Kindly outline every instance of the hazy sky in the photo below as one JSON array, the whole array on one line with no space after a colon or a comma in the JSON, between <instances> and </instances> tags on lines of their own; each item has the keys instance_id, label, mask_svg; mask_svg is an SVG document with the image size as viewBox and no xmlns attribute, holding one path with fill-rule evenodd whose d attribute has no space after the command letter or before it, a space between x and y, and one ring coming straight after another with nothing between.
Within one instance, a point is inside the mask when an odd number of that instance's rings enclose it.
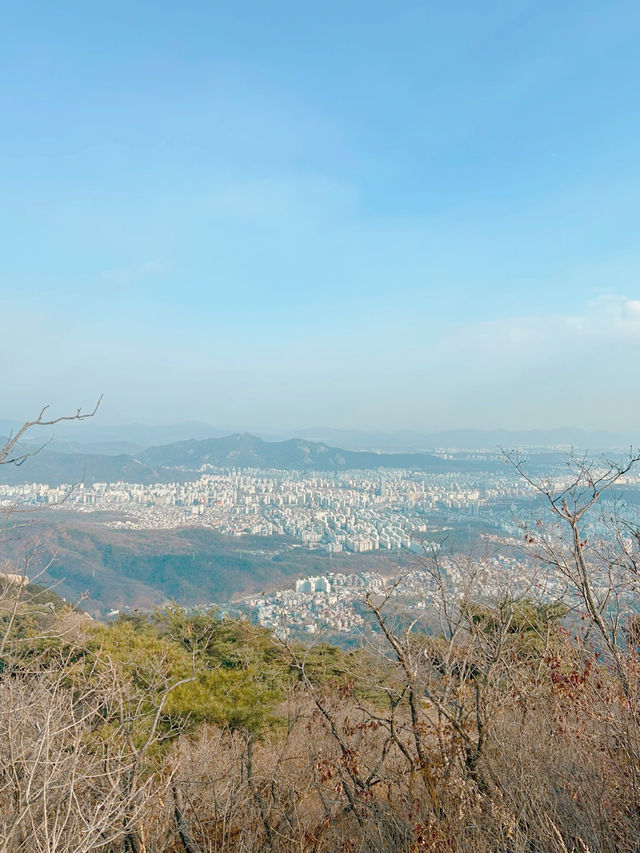
<instances>
[{"instance_id":1,"label":"hazy sky","mask_svg":"<svg viewBox=\"0 0 640 853\"><path fill-rule=\"evenodd\" d=\"M399 428L580 426L631 430L640 425L640 4L613 0L469 2L253 2L20 1L3 7L0 59L0 138L2 335L2 417L23 418L45 401L59 409L88 405L103 391L102 422L200 420L278 428L317 425Z\"/></svg>"}]
</instances>

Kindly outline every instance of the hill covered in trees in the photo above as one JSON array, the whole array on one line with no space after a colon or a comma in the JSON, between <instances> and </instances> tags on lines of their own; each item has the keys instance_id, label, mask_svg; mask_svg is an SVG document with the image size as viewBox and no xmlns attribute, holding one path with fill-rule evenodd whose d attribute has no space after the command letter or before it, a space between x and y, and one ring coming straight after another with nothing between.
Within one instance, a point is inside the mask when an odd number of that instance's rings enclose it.
<instances>
[{"instance_id":1,"label":"hill covered in trees","mask_svg":"<svg viewBox=\"0 0 640 853\"><path fill-rule=\"evenodd\" d=\"M25 553L32 553L30 571L31 576L46 567L43 580L72 602L84 597L83 607L96 617L112 609L131 608L150 608L173 601L186 606L225 602L243 595L292 586L293 578L309 574L323 574L328 571L390 570L390 559L382 555L330 555L324 552L302 549L286 537L226 537L206 528L183 528L156 530L130 530L109 528L86 517L59 513L36 519L37 523L20 530L2 544L3 557L18 566ZM395 555L394 566L408 560Z\"/></svg>"},{"instance_id":2,"label":"hill covered in trees","mask_svg":"<svg viewBox=\"0 0 640 853\"><path fill-rule=\"evenodd\" d=\"M198 467L206 464L218 467L247 467L298 470L338 471L352 469L405 468L439 473L461 469L461 462L426 453L377 453L366 451L352 451L331 447L323 443L297 439L278 442L268 442L247 433L218 438L187 441L151 448L140 454L140 459L147 464L168 467ZM465 465L476 469L482 465L495 467L495 461L468 460Z\"/></svg>"},{"instance_id":3,"label":"hill covered in trees","mask_svg":"<svg viewBox=\"0 0 640 853\"><path fill-rule=\"evenodd\" d=\"M133 456L128 454L64 453L45 448L30 457L28 465L0 465L0 483L15 484L27 482L43 482L51 485L100 482L125 482L148 483L179 481L197 477L203 464L220 468L253 468L310 471L336 471L386 468L409 469L434 473L493 470L502 463L495 458L447 458L427 453L383 453L344 450L321 443L297 439L270 443L250 434L234 434L226 437L183 441L149 448ZM29 453L37 449L37 445L29 445L21 449Z\"/></svg>"}]
</instances>

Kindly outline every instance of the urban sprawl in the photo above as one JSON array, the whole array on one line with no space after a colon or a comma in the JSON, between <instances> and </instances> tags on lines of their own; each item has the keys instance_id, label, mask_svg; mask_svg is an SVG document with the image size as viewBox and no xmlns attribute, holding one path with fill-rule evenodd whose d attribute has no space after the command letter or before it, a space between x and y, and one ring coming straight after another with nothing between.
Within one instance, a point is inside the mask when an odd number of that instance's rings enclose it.
<instances>
[{"instance_id":1,"label":"urban sprawl","mask_svg":"<svg viewBox=\"0 0 640 853\"><path fill-rule=\"evenodd\" d=\"M208 473L191 482L146 485L122 482L52 487L38 483L0 487L0 504L45 505L86 512L116 511L120 517L103 522L109 526L133 529L164 529L188 526L207 527L227 535L290 536L308 549L322 549L330 553L412 549L421 551L432 518L436 517L439 525L450 516L458 523L480 519L506 529L510 526L509 511L517 500L530 495L531 491L516 475L507 474L499 476L454 474L425 475L408 472L356 472L311 476L289 472L240 472Z\"/></svg>"},{"instance_id":2,"label":"urban sprawl","mask_svg":"<svg viewBox=\"0 0 640 853\"><path fill-rule=\"evenodd\" d=\"M522 539L520 525L540 513L529 486L514 472L428 475L407 471L365 471L311 475L288 471L224 470L206 473L191 482L144 485L124 482L52 487L36 483L0 487L0 506L45 506L85 513L103 513L95 518L109 527L137 530L204 526L228 536L288 536L294 547L343 555L379 552L413 554L436 553L448 531L473 526L499 546L485 560L485 570L498 586L507 579L514 583L529 583L530 567L520 554L515 556L512 546ZM322 630L355 637L365 625L362 603L366 594L389 594L416 608L425 608L433 591L434 575L420 566L405 570L390 591L390 579L375 571L335 572L297 579L294 588L250 596L234 604L265 627L313 635ZM449 584L457 584L459 569L454 557L442 555L438 562ZM636 485L636 477L627 477L624 483Z\"/></svg>"}]
</instances>

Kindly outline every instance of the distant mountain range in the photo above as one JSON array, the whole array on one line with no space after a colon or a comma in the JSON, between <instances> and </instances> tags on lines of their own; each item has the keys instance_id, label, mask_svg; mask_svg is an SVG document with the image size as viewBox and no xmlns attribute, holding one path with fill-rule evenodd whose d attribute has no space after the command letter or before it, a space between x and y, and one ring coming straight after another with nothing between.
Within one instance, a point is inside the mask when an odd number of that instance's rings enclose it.
<instances>
[{"instance_id":1,"label":"distant mountain range","mask_svg":"<svg viewBox=\"0 0 640 853\"><path fill-rule=\"evenodd\" d=\"M401 468L436 473L493 469L502 464L498 457L477 455L477 448L549 447L568 446L576 431L562 430L515 433L506 431L484 432L472 430L460 430L452 432L433 434L432 446L461 450L465 457L436 455L423 448L415 451L399 451L340 448L323 442L300 438L272 441L247 433L162 443L140 451L138 445L124 443L124 436L90 444L60 440L47 446L20 466L0 464L0 482L14 484L37 481L57 485L63 483L122 481L143 483L166 482L193 478L202 466L314 471L339 471L353 469ZM611 433L582 433L582 442L575 445L592 449L624 447L626 442ZM535 454L537 464L553 464L555 452ZM403 433L397 444L405 448L409 443L409 434ZM40 446L34 439L22 448L31 451Z\"/></svg>"},{"instance_id":2,"label":"distant mountain range","mask_svg":"<svg viewBox=\"0 0 640 853\"><path fill-rule=\"evenodd\" d=\"M81 422L60 423L52 430L43 429L31 435L34 441L53 439L49 449L59 452L94 453L108 455L128 454L135 456L145 448L185 441L227 437L231 434L247 432L269 442L277 442L289 439L292 434L303 439L349 450L368 451L411 452L450 448L465 450L492 449L497 447L522 448L574 447L591 450L625 448L631 444L640 445L640 429L624 434L601 430L591 431L572 427L513 431L504 429L485 430L461 429L434 431L401 430L383 431L313 427L299 428L286 432L234 426L220 427L196 421L165 425L129 424L106 426L89 419ZM5 435L22 425L16 421L0 420L0 435Z\"/></svg>"},{"instance_id":3,"label":"distant mountain range","mask_svg":"<svg viewBox=\"0 0 640 853\"><path fill-rule=\"evenodd\" d=\"M198 468L206 464L218 467L259 468L271 468L287 470L304 470L335 471L351 469L406 468L436 472L456 470L459 463L426 453L381 453L345 450L302 439L291 439L279 442L267 442L256 436L245 433L219 438L185 441L148 449L139 455L140 460L149 465L165 468L170 467Z\"/></svg>"},{"instance_id":4,"label":"distant mountain range","mask_svg":"<svg viewBox=\"0 0 640 853\"><path fill-rule=\"evenodd\" d=\"M175 471L158 470L127 454L117 455L108 455L85 453L64 453L43 449L19 465L9 464L0 465L0 483L14 485L30 482L38 482L52 485L104 482L133 482L147 484L185 479L182 475L177 476Z\"/></svg>"},{"instance_id":5,"label":"distant mountain range","mask_svg":"<svg viewBox=\"0 0 640 853\"><path fill-rule=\"evenodd\" d=\"M200 439L226 435L239 430L231 428L217 428L205 423L190 420L179 424L159 425L137 424L103 425L91 419L81 421L61 422L53 428L43 427L31 430L30 439L34 442L51 441L50 448L62 452L94 452L110 455L126 453L134 454L138 451L148 447L192 438ZM0 420L0 436L14 433L21 427L23 422L12 420Z\"/></svg>"},{"instance_id":6,"label":"distant mountain range","mask_svg":"<svg viewBox=\"0 0 640 853\"><path fill-rule=\"evenodd\" d=\"M279 442L267 442L256 436L244 433L224 437L185 441L152 447L134 456L127 454L114 455L83 453L63 453L45 448L19 465L0 465L0 482L12 484L36 481L56 485L63 483L122 481L145 483L164 482L193 478L202 466L314 471L338 471L352 469L405 468L435 473L491 469L500 463L493 459L450 459L427 453L384 453L345 450L302 439L291 439Z\"/></svg>"},{"instance_id":7,"label":"distant mountain range","mask_svg":"<svg viewBox=\"0 0 640 853\"><path fill-rule=\"evenodd\" d=\"M402 430L391 432L381 432L325 428L299 429L296 433L309 440L326 442L350 449L375 449L391 451L416 451L442 449L475 450L503 448L538 448L571 447L593 450L622 448L640 444L640 430L633 434L625 435L608 431L592 431L574 428L539 429L518 431L502 429L487 430L471 429L457 429L423 433L418 431Z\"/></svg>"}]
</instances>

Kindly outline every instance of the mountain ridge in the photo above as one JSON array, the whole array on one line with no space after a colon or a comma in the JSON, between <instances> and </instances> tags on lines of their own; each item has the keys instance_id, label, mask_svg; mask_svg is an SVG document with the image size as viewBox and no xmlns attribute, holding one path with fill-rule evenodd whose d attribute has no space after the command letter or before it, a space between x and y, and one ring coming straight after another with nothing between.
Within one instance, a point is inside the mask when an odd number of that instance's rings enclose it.
<instances>
[{"instance_id":1,"label":"mountain ridge","mask_svg":"<svg viewBox=\"0 0 640 853\"><path fill-rule=\"evenodd\" d=\"M0 483L15 485L30 482L40 482L55 485L84 482L123 481L142 483L165 482L196 478L204 465L222 468L261 468L265 469L335 471L387 468L410 469L439 473L467 470L487 470L499 463L495 460L469 459L457 460L426 453L392 453L346 450L299 438L288 439L280 442L269 442L248 433L237 433L229 436L199 440L193 439L151 447L135 456L124 454L117 455L70 453L62 453L45 448L27 459L24 465L0 465Z\"/></svg>"},{"instance_id":2,"label":"mountain ridge","mask_svg":"<svg viewBox=\"0 0 640 853\"><path fill-rule=\"evenodd\" d=\"M164 468L211 465L215 467L262 468L266 469L335 471L353 469L398 468L411 468L436 472L459 470L459 463L427 453L380 453L373 451L361 451L347 450L300 438L293 438L278 442L267 442L256 436L248 433L237 433L230 436L200 440L191 440L150 448L139 455L140 460L147 464L160 466ZM464 467L477 467L477 461L470 460Z\"/></svg>"},{"instance_id":3,"label":"mountain ridge","mask_svg":"<svg viewBox=\"0 0 640 853\"><path fill-rule=\"evenodd\" d=\"M489 429L459 428L436 430L405 429L377 430L354 428L335 428L324 426L306 426L288 430L229 425L216 426L200 421L189 421L171 424L145 424L133 423L108 426L88 421L58 424L54 429L43 429L30 433L33 443L51 442L49 448L61 452L90 452L113 455L118 452L133 455L144 449L183 441L225 437L231 434L249 433L269 442L287 440L293 435L303 439L349 450L371 450L415 452L446 448L465 450L494 449L501 446L527 448L561 446L592 450L622 448L640 443L640 434L634 430L624 433L601 429L592 430L569 426L548 428L520 429L493 428ZM23 424L12 420L0 420L0 436L16 430Z\"/></svg>"}]
</instances>

